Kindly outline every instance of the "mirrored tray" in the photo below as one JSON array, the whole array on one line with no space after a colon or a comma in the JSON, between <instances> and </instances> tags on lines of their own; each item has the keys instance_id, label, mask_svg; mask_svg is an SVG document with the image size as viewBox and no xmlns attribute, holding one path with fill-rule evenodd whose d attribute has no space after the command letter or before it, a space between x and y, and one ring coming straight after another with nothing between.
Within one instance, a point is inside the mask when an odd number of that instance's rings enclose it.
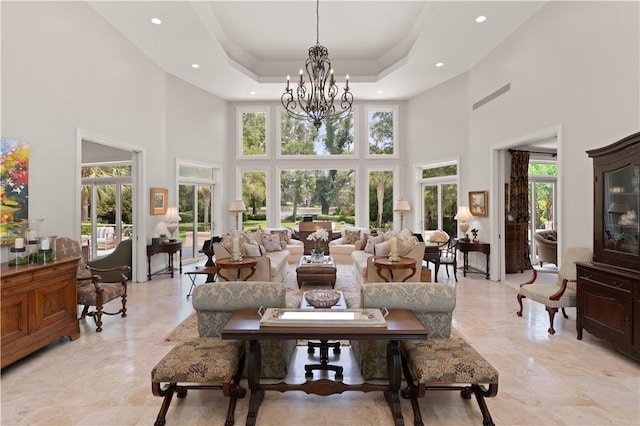
<instances>
[{"instance_id":1,"label":"mirrored tray","mask_svg":"<svg viewBox=\"0 0 640 426\"><path fill-rule=\"evenodd\" d=\"M261 312L262 316L260 322L262 326L288 326L313 327L317 326L336 327L386 327L385 315L378 309L346 309L342 310L322 309L297 309L275 308L268 308Z\"/></svg>"}]
</instances>

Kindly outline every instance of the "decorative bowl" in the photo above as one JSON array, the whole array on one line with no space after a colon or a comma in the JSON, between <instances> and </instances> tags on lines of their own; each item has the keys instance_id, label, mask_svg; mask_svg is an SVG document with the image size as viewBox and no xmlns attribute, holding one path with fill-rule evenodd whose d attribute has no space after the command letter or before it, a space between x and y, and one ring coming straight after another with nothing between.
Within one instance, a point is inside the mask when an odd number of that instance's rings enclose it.
<instances>
[{"instance_id":1,"label":"decorative bowl","mask_svg":"<svg viewBox=\"0 0 640 426\"><path fill-rule=\"evenodd\" d=\"M307 302L308 303L315 308L329 308L333 306L339 302L341 295L339 291L335 290L315 289L317 290L311 290L304 293L304 297Z\"/></svg>"}]
</instances>

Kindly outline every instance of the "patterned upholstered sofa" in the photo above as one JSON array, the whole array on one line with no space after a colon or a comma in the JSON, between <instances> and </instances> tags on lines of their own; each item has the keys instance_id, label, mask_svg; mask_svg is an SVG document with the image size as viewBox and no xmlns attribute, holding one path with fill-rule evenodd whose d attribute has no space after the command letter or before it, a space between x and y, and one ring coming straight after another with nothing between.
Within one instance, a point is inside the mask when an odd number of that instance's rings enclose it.
<instances>
[{"instance_id":1,"label":"patterned upholstered sofa","mask_svg":"<svg viewBox=\"0 0 640 426\"><path fill-rule=\"evenodd\" d=\"M492 397L497 394L498 384L498 373L467 341L452 330L452 321L456 300L456 286L450 284L397 282L391 283L366 283L362 285L362 308L411 309L428 330L430 336L425 340L400 341L403 361L403 369L408 386L403 392L403 397L411 399L414 416L414 425L423 425L417 398L423 396L426 390L454 390L461 391L461 396L467 400L473 392L477 400L485 425L493 425L484 397ZM386 350L387 342L378 340L351 341L355 356L364 379L387 378Z\"/></svg>"},{"instance_id":2,"label":"patterned upholstered sofa","mask_svg":"<svg viewBox=\"0 0 640 426\"><path fill-rule=\"evenodd\" d=\"M200 284L194 289L193 298L193 306L197 314L198 331L200 337L220 337L220 331L235 310L244 309L257 309L261 307L286 307L285 287L281 284L272 282L250 282L221 282ZM287 368L296 345L296 340L268 340L261 343L262 358L261 375L266 378L284 378L287 373Z\"/></svg>"}]
</instances>

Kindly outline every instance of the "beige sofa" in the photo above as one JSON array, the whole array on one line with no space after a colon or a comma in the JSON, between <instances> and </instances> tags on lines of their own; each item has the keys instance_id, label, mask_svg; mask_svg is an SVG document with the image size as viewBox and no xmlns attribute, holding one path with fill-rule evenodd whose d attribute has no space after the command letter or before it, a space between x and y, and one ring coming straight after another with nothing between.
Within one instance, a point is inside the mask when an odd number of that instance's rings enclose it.
<instances>
[{"instance_id":1,"label":"beige sofa","mask_svg":"<svg viewBox=\"0 0 640 426\"><path fill-rule=\"evenodd\" d=\"M329 242L328 246L330 255L334 258L335 262L341 264L350 264L352 261L351 253L355 250L355 244L357 241L365 239L365 236L370 234L370 228L344 226L341 231L341 236L338 238Z\"/></svg>"},{"instance_id":2,"label":"beige sofa","mask_svg":"<svg viewBox=\"0 0 640 426\"><path fill-rule=\"evenodd\" d=\"M366 252L366 240L360 240L355 245L355 249L351 255L356 281L361 285L368 282L379 282L381 279L377 272L377 268L373 264L373 257L379 255L387 255L388 251L383 251L379 242L373 252ZM425 250L425 243L418 241L411 231L407 230L403 230L400 235L401 242L399 254L405 257L409 257L416 260L416 273L406 281L421 281L421 268ZM398 270L394 271L394 281L401 281L406 277L411 274L411 269L406 270ZM382 235L383 243L386 241L386 236ZM383 276L390 271L382 271Z\"/></svg>"},{"instance_id":3,"label":"beige sofa","mask_svg":"<svg viewBox=\"0 0 640 426\"><path fill-rule=\"evenodd\" d=\"M285 275L288 269L288 262L290 255L289 250L275 251L267 252L263 255L257 256L251 256L257 258L257 264L255 272L248 280L249 281L277 282L282 283ZM213 248L216 260L231 257L231 252L221 243L214 243ZM250 273L250 269L242 269L240 279L245 279ZM219 276L219 279L224 280L224 279ZM246 253L242 255L248 255Z\"/></svg>"}]
</instances>

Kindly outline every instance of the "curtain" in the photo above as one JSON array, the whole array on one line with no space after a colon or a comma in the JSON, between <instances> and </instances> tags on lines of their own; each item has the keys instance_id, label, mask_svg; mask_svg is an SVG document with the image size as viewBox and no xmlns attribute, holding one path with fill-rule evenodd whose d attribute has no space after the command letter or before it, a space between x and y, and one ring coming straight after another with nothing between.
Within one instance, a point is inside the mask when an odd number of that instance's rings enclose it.
<instances>
[{"instance_id":1,"label":"curtain","mask_svg":"<svg viewBox=\"0 0 640 426\"><path fill-rule=\"evenodd\" d=\"M530 212L529 205L529 192L528 169L530 154L526 151L511 151L511 172L509 198L510 213L514 222L528 224ZM524 263L526 269L531 269L532 267L530 259L529 246L527 235L521 240L525 246L523 251L525 256ZM523 226L523 232L527 232L529 226Z\"/></svg>"}]
</instances>

